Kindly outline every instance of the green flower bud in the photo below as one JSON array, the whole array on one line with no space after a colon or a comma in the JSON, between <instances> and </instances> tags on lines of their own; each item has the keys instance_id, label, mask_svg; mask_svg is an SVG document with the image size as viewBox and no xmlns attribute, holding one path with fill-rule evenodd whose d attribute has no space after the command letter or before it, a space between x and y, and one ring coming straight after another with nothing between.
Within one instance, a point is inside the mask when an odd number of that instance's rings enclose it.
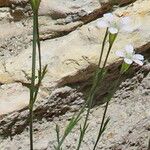
<instances>
[{"instance_id":1,"label":"green flower bud","mask_svg":"<svg viewBox=\"0 0 150 150\"><path fill-rule=\"evenodd\" d=\"M31 4L33 12L34 11L38 11L41 0L31 0Z\"/></svg>"},{"instance_id":2,"label":"green flower bud","mask_svg":"<svg viewBox=\"0 0 150 150\"><path fill-rule=\"evenodd\" d=\"M114 42L117 36L117 34L113 34L109 33L109 43L111 46Z\"/></svg>"},{"instance_id":3,"label":"green flower bud","mask_svg":"<svg viewBox=\"0 0 150 150\"><path fill-rule=\"evenodd\" d=\"M128 71L128 70L130 66L130 64L128 64L124 62L123 62L120 73L122 74Z\"/></svg>"}]
</instances>

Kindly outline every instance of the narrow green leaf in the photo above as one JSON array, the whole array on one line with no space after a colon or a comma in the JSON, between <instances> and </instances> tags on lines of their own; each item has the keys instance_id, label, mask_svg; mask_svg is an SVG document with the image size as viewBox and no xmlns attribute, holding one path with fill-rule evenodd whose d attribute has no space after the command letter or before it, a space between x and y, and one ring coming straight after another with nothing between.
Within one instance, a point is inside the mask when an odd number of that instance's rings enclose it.
<instances>
[{"instance_id":1,"label":"narrow green leaf","mask_svg":"<svg viewBox=\"0 0 150 150\"><path fill-rule=\"evenodd\" d=\"M42 72L42 79L43 79L48 70L47 71L48 65L45 65Z\"/></svg>"},{"instance_id":2,"label":"narrow green leaf","mask_svg":"<svg viewBox=\"0 0 150 150\"><path fill-rule=\"evenodd\" d=\"M56 128L57 140L58 144L60 141L60 130L58 125L56 123Z\"/></svg>"}]
</instances>

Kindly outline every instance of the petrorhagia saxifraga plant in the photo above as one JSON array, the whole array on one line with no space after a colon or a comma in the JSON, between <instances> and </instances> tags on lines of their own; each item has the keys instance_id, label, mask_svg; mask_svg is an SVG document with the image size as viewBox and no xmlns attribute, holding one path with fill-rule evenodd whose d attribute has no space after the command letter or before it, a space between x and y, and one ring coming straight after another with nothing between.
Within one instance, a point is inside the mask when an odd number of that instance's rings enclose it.
<instances>
[{"instance_id":1,"label":"petrorhagia saxifraga plant","mask_svg":"<svg viewBox=\"0 0 150 150\"><path fill-rule=\"evenodd\" d=\"M55 150L59 150L63 149L61 147L65 139L77 124L81 118L81 114L84 112L86 107L88 106L88 108L86 114L86 115L83 126L80 126L80 134L78 143L77 148L76 150L79 150L81 146L81 144L84 138L84 136L88 127L88 120L90 112L97 89L102 79L105 77L106 71L105 67L107 63L107 61L113 45L119 32L133 32L131 31L135 30L130 27L130 21L131 21L129 17L126 17L120 18L110 13L106 13L108 14L104 14L103 18L98 22L98 27L101 28L106 28L106 32L103 41L98 64L95 73L93 81L92 86L87 99L85 103L77 115L74 115L66 128L62 137L60 137L60 130L58 125L56 125L57 141L57 145L55 146ZM112 89L108 97L107 96L107 100L103 116L102 120L101 125L97 139L95 144L93 150L95 150L100 138L106 127L109 121L109 118L105 119L106 118L106 114L109 102L114 93L119 81L120 81L121 75L119 78L112 87L111 89ZM102 65L102 60L105 47L108 38L109 43L109 46L106 55L104 59L103 58L104 62ZM126 66L128 65L124 65L122 66ZM101 68L99 67L102 66Z\"/></svg>"},{"instance_id":2,"label":"petrorhagia saxifraga plant","mask_svg":"<svg viewBox=\"0 0 150 150\"><path fill-rule=\"evenodd\" d=\"M33 43L32 58L32 68L31 79L31 83L29 87L30 92L29 109L29 117L30 135L30 150L33 150L33 108L35 101L36 101L39 90L42 80L44 77L46 73L47 69L47 64L42 70L41 54L40 41L39 36L38 19L38 13L39 7L41 0L30 0L31 5L33 13L33 38L32 45ZM36 73L36 63L37 51L37 47L38 49L38 62L39 66L37 76ZM37 77L37 82L36 80Z\"/></svg>"},{"instance_id":3,"label":"petrorhagia saxifraga plant","mask_svg":"<svg viewBox=\"0 0 150 150\"><path fill-rule=\"evenodd\" d=\"M99 28L106 28L106 31L104 39L102 45L102 49L100 55L97 71L100 70L100 76L107 73L104 72L107 72L105 68L110 53L113 45L119 32L130 32L134 29L131 29L130 24L129 26L130 21L129 17L118 18L118 17L110 13L106 13L108 14L104 14L103 18L97 24ZM90 92L91 96L89 94L89 97L91 97L90 100L87 111L83 127L80 130L80 136L78 144L77 150L79 150L84 137L85 133L87 129L88 123L88 119L92 105L94 98L95 95L100 82L103 78L104 77L100 77L100 81L95 75L94 79L96 83L96 85L92 84L94 85L94 87L93 91ZM100 129L94 148L95 149L100 138L100 137L104 131L110 119L111 118L107 118L105 122L105 118L108 105L108 103L106 103L105 109L102 120ZM107 52L105 57L104 62L101 69L100 68L104 51L105 45L107 38L108 37L109 44ZM111 96L109 94L109 100ZM115 89L115 87L111 87L114 89ZM116 82L115 85L117 84Z\"/></svg>"},{"instance_id":4,"label":"petrorhagia saxifraga plant","mask_svg":"<svg viewBox=\"0 0 150 150\"><path fill-rule=\"evenodd\" d=\"M95 150L98 143L100 139L102 134L105 130L108 123L110 119L109 116L106 120L106 115L109 103L114 94L118 87L120 82L123 75L124 74L129 70L129 68L133 62L137 63L138 65L142 66L144 62L144 57L140 54L135 54L133 46L130 44L131 45L126 45L124 49L121 51L116 51L116 55L119 57L123 58L124 60L124 62L123 62L121 67L119 76L117 80L111 87L110 91L107 97L107 100L104 111L101 124L99 131L99 133L95 144L93 150Z\"/></svg>"},{"instance_id":5,"label":"petrorhagia saxifraga plant","mask_svg":"<svg viewBox=\"0 0 150 150\"><path fill-rule=\"evenodd\" d=\"M109 116L106 120L106 115L109 103L109 102L113 96L118 87L122 77L124 73L128 70L130 65L131 65L133 61L140 65L142 65L144 58L142 55L138 54L132 55L134 54L133 47L132 45L127 45L125 49L127 50L124 53L120 51L118 51L115 53L119 55L117 56L121 56L125 58L124 59L125 63L123 63L121 69L120 74L117 80L111 87L110 92L107 97L106 103L103 115L102 120L99 131L97 139L94 146L93 150L95 150L99 141L101 137L101 136L105 130L108 123L110 119ZM120 18L122 19L118 20L113 14L107 13L109 14L105 14L103 18L98 22L98 27L103 28L107 28L110 33L117 36L119 32L127 32L129 33L135 30L134 28L131 28L130 23L131 25L131 21L129 17ZM109 44L110 42L110 35L109 37ZM131 52L131 53L128 52L132 51ZM108 52L109 54L109 49Z\"/></svg>"}]
</instances>

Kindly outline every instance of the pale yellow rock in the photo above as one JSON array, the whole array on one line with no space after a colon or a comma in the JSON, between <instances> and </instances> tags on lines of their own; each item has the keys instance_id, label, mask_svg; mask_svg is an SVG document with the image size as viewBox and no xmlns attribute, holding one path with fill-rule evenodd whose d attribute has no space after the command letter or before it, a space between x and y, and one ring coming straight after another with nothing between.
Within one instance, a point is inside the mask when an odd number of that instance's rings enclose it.
<instances>
[{"instance_id":1,"label":"pale yellow rock","mask_svg":"<svg viewBox=\"0 0 150 150\"><path fill-rule=\"evenodd\" d=\"M93 64L97 64L100 51L103 37L106 30L97 28L97 20L82 27L66 36L51 40L46 40L48 41L41 42L42 50L42 55L43 65L48 64L48 72L44 81L45 86L51 87L57 84L63 78L67 76L72 76L76 74L80 70L86 69L89 65ZM123 33L119 33L117 40L114 45L111 52L109 59L108 64L110 64L116 61L115 51L124 48L125 45L131 43L137 48L149 42L150 38L150 34L148 26L150 18L150 14L147 12L150 8L150 1L146 0L141 3L138 1L132 6L118 9L114 13L120 16L124 15L125 16L130 16L133 21L132 27L140 27L131 34ZM23 70L28 73L30 73L31 61L31 56L32 48L30 47L22 52L19 56L12 58L7 61L6 66L7 70L15 80L20 80L25 81L24 74L20 71ZM140 15L143 11L148 13ZM74 78L68 82L73 82ZM142 9L138 9L139 6ZM82 73L80 72L80 73L82 77ZM80 80L85 80L81 78Z\"/></svg>"},{"instance_id":2,"label":"pale yellow rock","mask_svg":"<svg viewBox=\"0 0 150 150\"><path fill-rule=\"evenodd\" d=\"M28 89L27 89L20 84L18 83L12 83L14 84L10 84L2 85L0 88L0 115L6 114L10 112L14 112L13 111L21 109L28 105L29 101L29 94Z\"/></svg>"},{"instance_id":3,"label":"pale yellow rock","mask_svg":"<svg viewBox=\"0 0 150 150\"><path fill-rule=\"evenodd\" d=\"M94 10L99 8L100 6L100 4L98 0L88 0L84 1L84 0L83 1L79 0L74 1L70 0L42 0L40 5L39 14L44 15L53 15L54 13L59 15L60 16L64 17L68 15L66 14L76 13L74 12L78 13L82 10L86 12L88 14ZM108 2L108 0L105 0L105 2ZM56 17L58 17L57 15Z\"/></svg>"},{"instance_id":4,"label":"pale yellow rock","mask_svg":"<svg viewBox=\"0 0 150 150\"><path fill-rule=\"evenodd\" d=\"M16 24L14 23L6 23L4 24L0 24L0 39L3 39L19 35L24 34L27 32L27 29L24 27L23 26L21 23Z\"/></svg>"}]
</instances>

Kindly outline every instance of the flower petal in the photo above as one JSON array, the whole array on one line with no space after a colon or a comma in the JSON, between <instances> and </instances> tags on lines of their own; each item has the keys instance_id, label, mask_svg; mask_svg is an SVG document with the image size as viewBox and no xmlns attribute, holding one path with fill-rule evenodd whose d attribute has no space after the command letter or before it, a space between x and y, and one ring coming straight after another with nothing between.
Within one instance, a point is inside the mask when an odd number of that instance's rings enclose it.
<instances>
[{"instance_id":1,"label":"flower petal","mask_svg":"<svg viewBox=\"0 0 150 150\"><path fill-rule=\"evenodd\" d=\"M125 46L125 50L127 53L131 53L130 54L134 52L134 49L132 45L130 44Z\"/></svg>"},{"instance_id":2,"label":"flower petal","mask_svg":"<svg viewBox=\"0 0 150 150\"><path fill-rule=\"evenodd\" d=\"M110 22L112 22L114 19L114 15L111 13L107 13L103 15L104 19Z\"/></svg>"},{"instance_id":3,"label":"flower petal","mask_svg":"<svg viewBox=\"0 0 150 150\"><path fill-rule=\"evenodd\" d=\"M125 32L130 33L134 31L134 30L131 26L127 25L129 26L124 25L120 27L121 32Z\"/></svg>"},{"instance_id":4,"label":"flower petal","mask_svg":"<svg viewBox=\"0 0 150 150\"><path fill-rule=\"evenodd\" d=\"M115 54L120 57L124 57L125 55L123 51L116 51L116 53Z\"/></svg>"},{"instance_id":5,"label":"flower petal","mask_svg":"<svg viewBox=\"0 0 150 150\"><path fill-rule=\"evenodd\" d=\"M131 18L129 17L124 17L120 19L121 26L122 25L129 25L131 22Z\"/></svg>"},{"instance_id":6,"label":"flower petal","mask_svg":"<svg viewBox=\"0 0 150 150\"><path fill-rule=\"evenodd\" d=\"M97 22L97 26L100 28L107 28L109 26L108 22L102 19L101 20Z\"/></svg>"},{"instance_id":7,"label":"flower petal","mask_svg":"<svg viewBox=\"0 0 150 150\"><path fill-rule=\"evenodd\" d=\"M133 63L133 60L126 58L124 58L124 62L130 65L131 64Z\"/></svg>"},{"instance_id":8,"label":"flower petal","mask_svg":"<svg viewBox=\"0 0 150 150\"><path fill-rule=\"evenodd\" d=\"M144 56L140 54L135 54L133 57L133 59L138 60L144 60Z\"/></svg>"},{"instance_id":9,"label":"flower petal","mask_svg":"<svg viewBox=\"0 0 150 150\"><path fill-rule=\"evenodd\" d=\"M135 58L134 62L141 66L145 63L144 62L140 60L136 59Z\"/></svg>"},{"instance_id":10,"label":"flower petal","mask_svg":"<svg viewBox=\"0 0 150 150\"><path fill-rule=\"evenodd\" d=\"M124 17L120 19L120 31L122 32L126 32L130 33L134 31L135 30L132 24L131 23L131 18L129 17Z\"/></svg>"},{"instance_id":11,"label":"flower petal","mask_svg":"<svg viewBox=\"0 0 150 150\"><path fill-rule=\"evenodd\" d=\"M113 27L111 27L107 30L112 34L117 34L118 33L118 29Z\"/></svg>"}]
</instances>

